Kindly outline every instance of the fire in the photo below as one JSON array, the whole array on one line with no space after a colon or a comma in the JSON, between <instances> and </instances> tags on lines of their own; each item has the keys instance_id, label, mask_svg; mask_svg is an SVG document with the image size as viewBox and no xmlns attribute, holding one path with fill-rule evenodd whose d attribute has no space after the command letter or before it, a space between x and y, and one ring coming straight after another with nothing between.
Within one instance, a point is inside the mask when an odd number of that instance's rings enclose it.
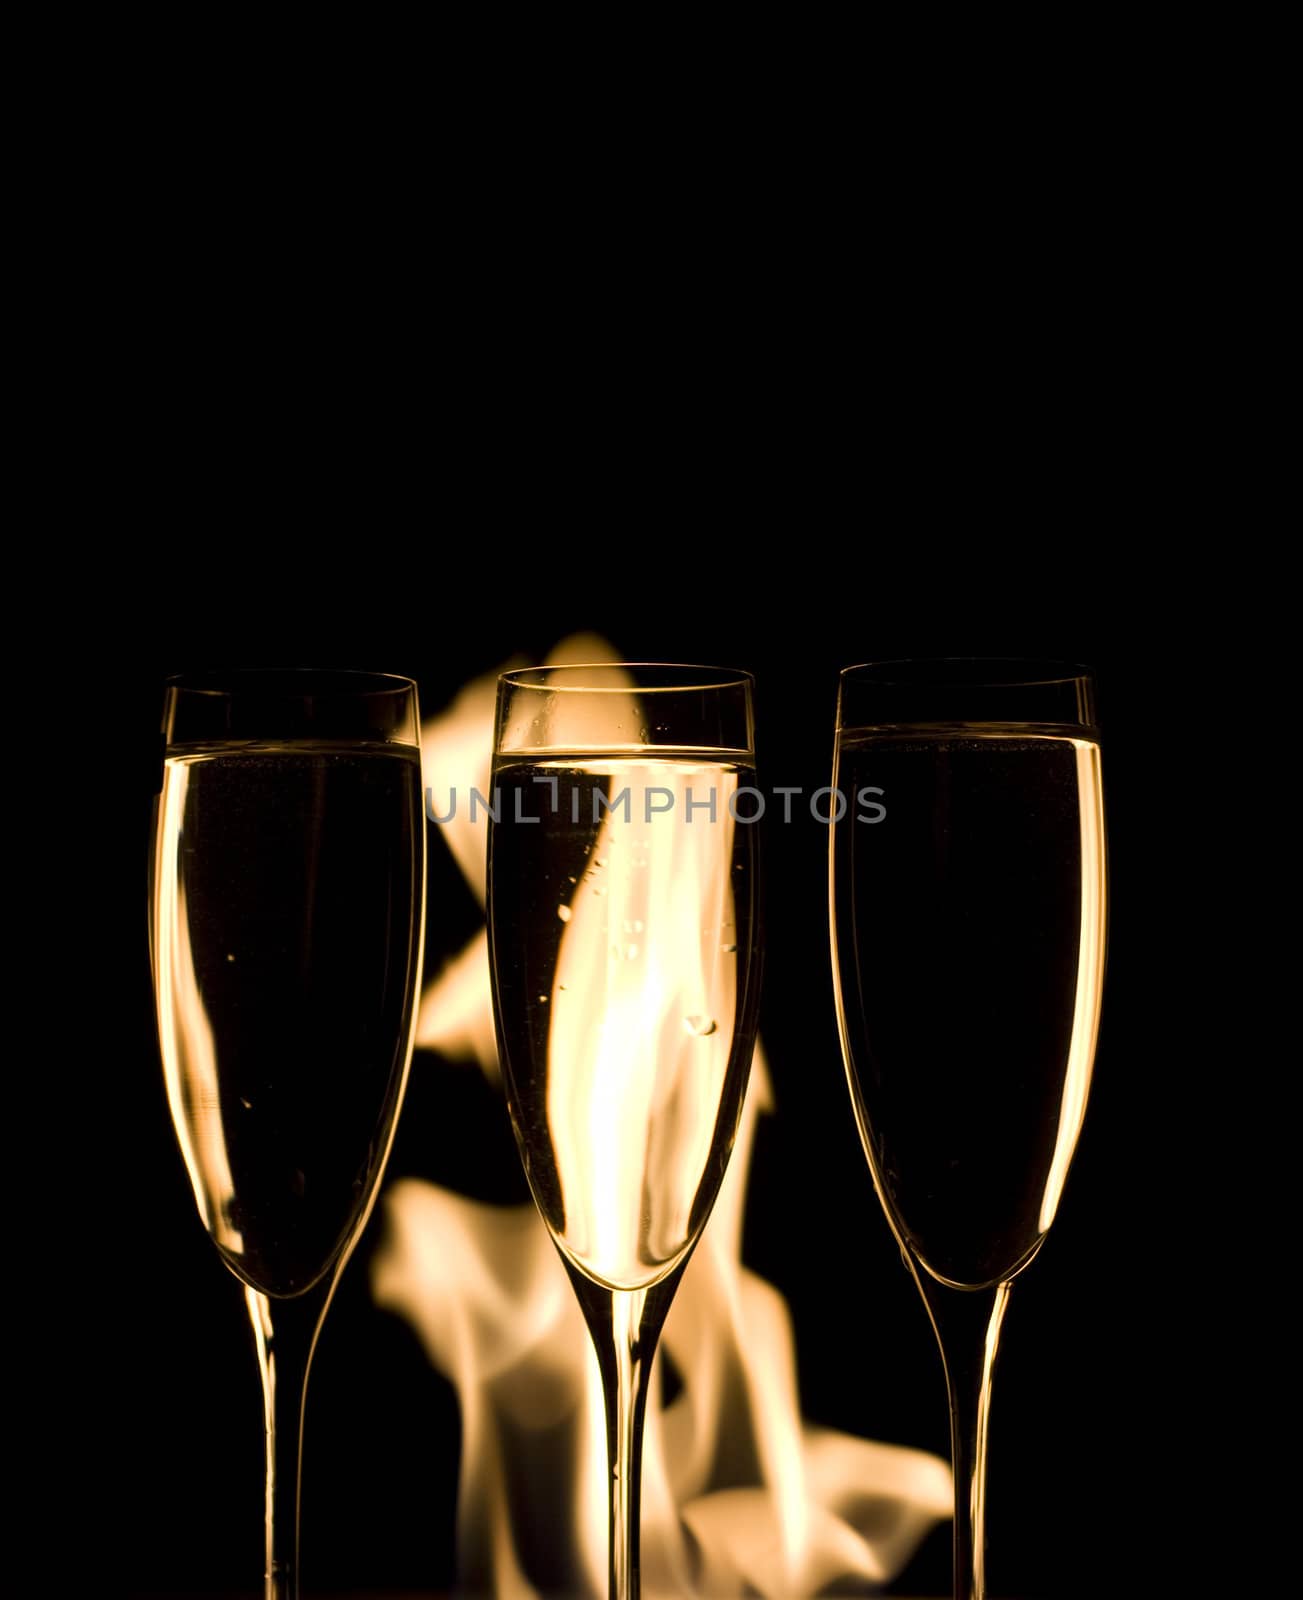
<instances>
[{"instance_id":1,"label":"fire","mask_svg":"<svg viewBox=\"0 0 1303 1600\"><path fill-rule=\"evenodd\" d=\"M699 768L634 764L619 775L628 810L609 814L601 824L588 873L581 877L568 904L558 907L565 917L550 1007L547 1113L559 1183L563 1247L577 1264L614 1288L644 1288L670 1271L686 1249L698 1184L708 1163L717 1115L726 1089L737 1001L736 944L725 942L732 923L732 842L736 826L724 810L714 826L683 827L677 824ZM726 795L737 774L706 774ZM669 797L670 805L657 812L647 803Z\"/></svg>"},{"instance_id":2,"label":"fire","mask_svg":"<svg viewBox=\"0 0 1303 1600\"><path fill-rule=\"evenodd\" d=\"M878 1584L900 1569L924 1534L952 1508L949 1466L934 1456L804 1425L800 1415L792 1323L782 1295L741 1263L742 1215L756 1118L772 1108L768 1073L758 1048L737 1143L715 1210L681 1283L662 1336L659 1359L680 1385L667 1404L653 1379L643 1443L642 1589L652 1597L810 1596L839 1579ZM490 1207L429 1184L406 1180L386 1194L387 1237L372 1269L375 1298L410 1319L433 1362L456 1387L464 1420L458 1514L460 1571L467 1592L514 1600L549 1594L604 1594L606 1578L606 1465L602 1394L596 1361L573 1289L535 1207ZM498 1073L483 933L426 988L417 1042ZM469 685L448 712L423 728L425 779L436 805L453 789L487 792L494 678ZM439 828L473 888L484 898L484 831L462 818ZM614 660L609 644L587 637L561 646L551 660ZM566 929L583 959L578 916Z\"/></svg>"}]
</instances>

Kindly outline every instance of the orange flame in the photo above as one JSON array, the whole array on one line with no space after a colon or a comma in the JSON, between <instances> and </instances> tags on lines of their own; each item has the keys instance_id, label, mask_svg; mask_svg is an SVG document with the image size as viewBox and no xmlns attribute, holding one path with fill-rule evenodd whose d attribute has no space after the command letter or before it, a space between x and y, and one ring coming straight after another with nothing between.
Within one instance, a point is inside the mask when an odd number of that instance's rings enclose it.
<instances>
[{"instance_id":1,"label":"orange flame","mask_svg":"<svg viewBox=\"0 0 1303 1600\"><path fill-rule=\"evenodd\" d=\"M661 1338L661 1352L682 1382L669 1405L653 1380L644 1441L641 1580L647 1597L809 1596L840 1578L878 1584L900 1569L929 1528L952 1511L950 1468L933 1455L805 1426L800 1417L793 1332L783 1296L741 1264L742 1220L756 1117L772 1107L768 1071L758 1049L737 1143L715 1210L680 1286ZM459 1493L459 1565L466 1583L498 1600L528 1600L545 1593L602 1595L606 1580L606 1444L599 1370L574 1292L535 1207L492 1207L407 1179L386 1195L387 1237L372 1269L375 1298L410 1319L432 1360L457 1389L464 1423ZM420 1015L417 1042L498 1075L484 934L480 935L427 987ZM487 788L494 678L466 688L451 710L423 728L425 782L444 789ZM443 833L472 885L483 898L483 820ZM610 645L590 638L561 645L552 660L614 660Z\"/></svg>"},{"instance_id":2,"label":"orange flame","mask_svg":"<svg viewBox=\"0 0 1303 1600\"><path fill-rule=\"evenodd\" d=\"M700 1176L706 1168L727 1078L738 993L736 945L724 942L732 925L730 869L734 824L725 810L715 825L684 828L677 821L701 769L684 764L638 763L619 773L630 821L611 814L601 823L589 870L559 913L565 919L550 1002L546 1120L555 1156L561 1217L552 1218L567 1254L594 1277L616 1289L642 1288L668 1274L685 1252ZM737 773L715 773L710 778L726 800ZM646 802L658 791L672 797L668 809L652 813Z\"/></svg>"}]
</instances>

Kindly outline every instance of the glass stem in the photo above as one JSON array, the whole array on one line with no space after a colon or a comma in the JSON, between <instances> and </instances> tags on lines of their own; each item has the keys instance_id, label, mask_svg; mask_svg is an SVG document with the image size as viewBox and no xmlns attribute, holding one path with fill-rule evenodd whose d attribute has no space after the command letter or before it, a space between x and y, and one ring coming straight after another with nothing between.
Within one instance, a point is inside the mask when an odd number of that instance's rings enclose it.
<instances>
[{"instance_id":1,"label":"glass stem","mask_svg":"<svg viewBox=\"0 0 1303 1600\"><path fill-rule=\"evenodd\" d=\"M296 1298L270 1298L246 1285L246 1302L253 1327L263 1391L266 1453L265 1504L266 1547L265 1600L299 1600L298 1538L303 1421L307 1379L316 1341L333 1288L334 1276L329 1274L317 1287Z\"/></svg>"},{"instance_id":2,"label":"glass stem","mask_svg":"<svg viewBox=\"0 0 1303 1600\"><path fill-rule=\"evenodd\" d=\"M613 1291L612 1296L612 1327L611 1350L615 1381L605 1385L610 1503L609 1591L611 1600L637 1600L640 1590L639 1537L641 1475L641 1447L651 1352L637 1334L646 1291Z\"/></svg>"},{"instance_id":3,"label":"glass stem","mask_svg":"<svg viewBox=\"0 0 1303 1600\"><path fill-rule=\"evenodd\" d=\"M992 1373L1010 1286L1007 1281L979 1290L961 1290L943 1286L920 1267L916 1273L941 1349L949 1396L955 1505L953 1542L954 1600L986 1600L984 1526L987 1441Z\"/></svg>"},{"instance_id":4,"label":"glass stem","mask_svg":"<svg viewBox=\"0 0 1303 1600\"><path fill-rule=\"evenodd\" d=\"M567 1262L595 1347L603 1385L608 1451L610 1526L609 1553L609 1600L640 1600L640 1564L639 1543L642 1440L650 1371L659 1336L686 1262L650 1289L625 1291L608 1289L583 1276Z\"/></svg>"}]
</instances>

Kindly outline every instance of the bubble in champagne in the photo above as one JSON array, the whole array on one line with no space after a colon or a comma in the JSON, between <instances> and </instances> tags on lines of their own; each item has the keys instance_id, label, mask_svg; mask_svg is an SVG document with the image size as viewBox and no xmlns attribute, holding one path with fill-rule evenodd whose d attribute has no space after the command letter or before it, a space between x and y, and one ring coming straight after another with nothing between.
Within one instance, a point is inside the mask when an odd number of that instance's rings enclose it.
<instances>
[{"instance_id":1,"label":"bubble in champagne","mask_svg":"<svg viewBox=\"0 0 1303 1600\"><path fill-rule=\"evenodd\" d=\"M685 1030L694 1037L707 1037L717 1031L717 1024L714 1018L698 1015L690 1015L684 1019Z\"/></svg>"},{"instance_id":2,"label":"bubble in champagne","mask_svg":"<svg viewBox=\"0 0 1303 1600\"><path fill-rule=\"evenodd\" d=\"M557 907L558 918L564 923L570 922L572 917L572 912L569 906L563 904Z\"/></svg>"}]
</instances>

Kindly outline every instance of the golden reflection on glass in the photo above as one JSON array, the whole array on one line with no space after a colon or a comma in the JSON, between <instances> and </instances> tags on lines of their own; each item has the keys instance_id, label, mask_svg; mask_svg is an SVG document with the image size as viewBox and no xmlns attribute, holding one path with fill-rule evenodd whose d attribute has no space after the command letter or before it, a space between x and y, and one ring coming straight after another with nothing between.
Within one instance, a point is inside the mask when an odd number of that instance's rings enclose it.
<instances>
[{"instance_id":1,"label":"golden reflection on glass","mask_svg":"<svg viewBox=\"0 0 1303 1600\"><path fill-rule=\"evenodd\" d=\"M231 1220L234 1187L223 1125L215 1042L195 971L185 887L180 868L181 853L168 845L181 837L190 773L186 767L165 770L153 878L155 898L152 909L154 977L159 1017L160 1048L171 1116L203 1222L220 1246L238 1256L244 1249L242 1236Z\"/></svg>"},{"instance_id":2,"label":"golden reflection on glass","mask_svg":"<svg viewBox=\"0 0 1303 1600\"><path fill-rule=\"evenodd\" d=\"M1054 1149L1038 1220L1042 1234L1053 1223L1085 1114L1095 1056L1102 999L1107 918L1105 840L1099 745L1093 742L1075 741L1080 802L1080 843L1081 867L1079 953L1075 1005L1063 1093Z\"/></svg>"},{"instance_id":3,"label":"golden reflection on glass","mask_svg":"<svg viewBox=\"0 0 1303 1600\"><path fill-rule=\"evenodd\" d=\"M559 1245L578 1266L613 1289L647 1288L673 1268L693 1238L693 1210L708 1163L733 1052L738 984L732 878L735 825L728 812L738 774L685 763L587 763L587 773L610 780L629 798L626 810L601 822L589 865L568 897L559 900L560 942L548 1003L546 1118L555 1166L557 1204L546 1213ZM714 789L718 819L682 822L695 787L697 800Z\"/></svg>"}]
</instances>

